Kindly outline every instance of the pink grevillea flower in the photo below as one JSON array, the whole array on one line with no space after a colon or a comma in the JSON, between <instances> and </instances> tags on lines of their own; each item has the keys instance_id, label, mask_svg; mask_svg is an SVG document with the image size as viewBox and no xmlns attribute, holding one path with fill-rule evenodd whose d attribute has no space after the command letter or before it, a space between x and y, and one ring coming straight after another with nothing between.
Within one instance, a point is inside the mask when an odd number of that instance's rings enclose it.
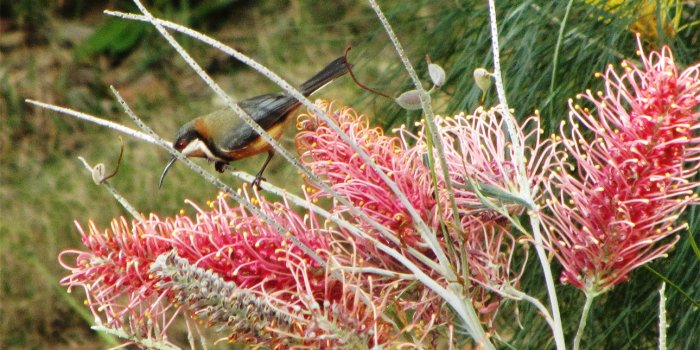
<instances>
[{"instance_id":1,"label":"pink grevillea flower","mask_svg":"<svg viewBox=\"0 0 700 350\"><path fill-rule=\"evenodd\" d=\"M505 118L497 107L488 111L479 107L472 115L459 114L455 116L439 117L435 119L437 131L441 136L449 176L453 189L451 193L454 196L462 230L468 230L474 225L478 226L505 219L493 207L501 208L505 212L512 214L523 211L523 203L513 199L521 194L521 187L517 178L519 171L516 165L518 161L525 161L527 165L524 175L535 191L548 170L552 159L550 141L540 139L541 133L538 116L527 119L516 131L520 144L527 145L523 160L518 160L509 140L509 136L506 131ZM443 173L437 160L438 152L433 148L440 198L442 219L449 225L453 223L454 212L449 197ZM415 139L417 144L409 151L421 157L428 153L428 140L426 134L425 123L421 121L419 130L416 136L407 133L402 127L402 137ZM416 179L421 186L427 186L432 181L429 173L421 173ZM491 202L488 206L479 197L477 190L483 198L487 198ZM536 191L533 196L540 195Z\"/></svg>"},{"instance_id":2,"label":"pink grevillea flower","mask_svg":"<svg viewBox=\"0 0 700 350\"><path fill-rule=\"evenodd\" d=\"M552 196L548 204L552 215L547 217L550 248L564 268L561 279L592 295L604 292L627 278L633 269L665 254L679 238L675 233L687 227L686 223L678 222L678 216L688 203L697 200L692 190L699 185L691 180L699 168L700 141L692 132L700 127L697 107L700 102L700 67L696 65L679 73L669 49L666 47L645 57L640 51L642 66L638 68L627 62L623 62L624 73L618 74L609 66L604 76L605 90L594 94L589 91L577 97L585 99L595 107L593 111L570 102L572 128L568 136L562 127L563 145L573 159L569 164L565 158L560 160L561 170L552 174L549 191Z\"/></svg>"},{"instance_id":3,"label":"pink grevillea flower","mask_svg":"<svg viewBox=\"0 0 700 350\"><path fill-rule=\"evenodd\" d=\"M292 210L286 202L270 202L258 195L252 196L242 192L274 225L241 206L230 207L224 194L210 204L212 210L204 210L195 206L198 212L195 221L183 215L163 220L154 215L141 222L135 220L130 223L124 218L114 220L110 229L100 230L91 222L86 230L78 224L86 250L71 250L63 252L60 257L62 265L72 272L60 282L67 287L80 286L85 288L89 304L100 324L104 314L110 327L126 326L138 337L152 336L156 338L162 337L170 321L164 312L173 304L179 310L176 295L183 290L169 287L172 276L160 277L150 269L158 257L175 250L179 258L218 277L224 282L248 293L262 296L290 308L302 308L298 286L303 286L307 304L316 300L336 300L341 293L335 284L328 282L325 263L329 253L328 231L318 224L313 215L304 218ZM291 241L296 240L309 249L310 254ZM193 305L183 305L187 311Z\"/></svg>"},{"instance_id":4,"label":"pink grevillea flower","mask_svg":"<svg viewBox=\"0 0 700 350\"><path fill-rule=\"evenodd\" d=\"M512 288L517 289L526 264L521 264L522 270L514 271L513 261L517 243L515 238L510 232L509 226L505 224L490 222L481 225L471 222L464 233L465 237L462 244L467 255L470 273L470 281L480 288L472 288L471 297L483 323L490 325L495 318L501 304L502 298L495 290L501 291ZM518 257L527 262L528 254L527 245L522 245L524 254Z\"/></svg>"},{"instance_id":5,"label":"pink grevillea flower","mask_svg":"<svg viewBox=\"0 0 700 350\"><path fill-rule=\"evenodd\" d=\"M452 190L447 189L444 175L441 169L437 150L433 147L441 211L435 213L435 217L443 220L451 236L464 253L469 265L469 278L476 287L470 290L471 297L483 322L488 323L493 320L502 300L494 291L506 288L516 288L523 271L512 271L512 260L516 245L516 241L509 231L509 222L505 216L523 212L524 202L516 200L522 192L518 177L517 158L506 130L505 119L498 108L487 110L479 108L471 115L462 114L435 118L437 133L441 136L445 158ZM514 133L521 144L526 145L524 159L526 163L524 176L532 186L536 197L540 195L539 186L554 159L550 140L540 138L539 117L528 118ZM404 143L416 143L408 152L414 158L425 159L429 151L426 126L424 121L417 125L419 129L415 136L402 127L400 133ZM430 173L421 173L416 179L420 186L430 187L432 180ZM450 195L453 195L459 219L456 228Z\"/></svg>"},{"instance_id":6,"label":"pink grevillea flower","mask_svg":"<svg viewBox=\"0 0 700 350\"><path fill-rule=\"evenodd\" d=\"M319 118L311 113L299 116L297 126L300 131L296 138L296 144L303 163L310 167L312 171L341 195L345 197L368 216L387 228L401 239L403 245L417 247L423 243L415 229L413 220L403 204L373 169L369 167L339 135ZM428 169L421 163L421 159L410 158L406 151L407 147L399 138L386 136L380 128L370 128L367 117L345 107L337 107L331 103L321 101L316 104L332 118L340 129L350 136L353 141L371 157L374 163L392 179L417 211L423 220L429 219L435 203L431 187L415 182L418 173L427 173ZM368 222L357 218L362 229L371 232L376 231ZM335 205L334 211L347 211L343 205ZM316 192L315 196L328 196L323 192Z\"/></svg>"}]
</instances>

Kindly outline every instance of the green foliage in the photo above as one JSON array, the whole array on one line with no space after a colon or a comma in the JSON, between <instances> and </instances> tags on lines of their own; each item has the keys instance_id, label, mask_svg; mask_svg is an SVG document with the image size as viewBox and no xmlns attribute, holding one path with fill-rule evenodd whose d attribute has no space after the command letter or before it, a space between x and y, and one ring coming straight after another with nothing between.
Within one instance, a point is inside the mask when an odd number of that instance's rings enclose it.
<instances>
[{"instance_id":1,"label":"green foliage","mask_svg":"<svg viewBox=\"0 0 700 350\"><path fill-rule=\"evenodd\" d=\"M498 8L502 70L510 107L515 109L516 116L524 117L540 110L545 121L542 125L550 131L557 127L560 120L568 115L567 100L588 88L594 90L600 87L600 82L594 78L594 72L601 72L610 64L617 66L623 58L635 59L635 37L629 26L638 18L633 12L626 16L610 14L581 1L574 1L568 22L564 29L559 53L557 76L552 76L556 41L568 1L528 1L497 1ZM473 70L483 66L492 72L491 43L486 2L470 2L457 3L442 2L433 6L422 2L406 3L387 9L401 39L403 32L423 32L420 40L403 40L424 83L428 84L427 65L423 59L424 54L429 54L432 60L445 68L449 78L442 89L445 97L435 96L436 112L448 114L457 111L472 111L480 104L481 92L472 79ZM674 39L664 38L678 56L679 63L690 64L700 55L700 47L694 44L700 37L697 30L686 29L679 31ZM412 87L396 59L381 76L377 84L381 90L396 96ZM405 123L410 126L419 115L391 107L382 123L387 126ZM693 23L699 16L697 7L684 7L681 23ZM647 37L647 49L660 48L662 43ZM497 102L493 87L485 102L487 106ZM634 2L629 2L618 11L632 12ZM405 14L426 14L408 19ZM385 41L381 32L377 34L377 41ZM550 92L550 84L554 78L555 88ZM669 17L676 12L672 7Z\"/></svg>"},{"instance_id":2,"label":"green foliage","mask_svg":"<svg viewBox=\"0 0 700 350\"><path fill-rule=\"evenodd\" d=\"M75 49L76 59L81 60L94 55L103 54L114 57L132 52L150 31L150 25L143 23L132 22L116 18L108 18L95 32ZM182 23L197 29L211 22L221 22L220 13L240 1L236 0L223 0L207 1L192 4L188 1L180 1L177 6L170 1L160 0L153 5L155 13L162 12L164 17L174 17ZM126 10L133 12L138 12L135 6L127 3ZM157 36L148 38L152 41L161 39ZM214 27L208 24L209 28Z\"/></svg>"},{"instance_id":3,"label":"green foliage","mask_svg":"<svg viewBox=\"0 0 700 350\"><path fill-rule=\"evenodd\" d=\"M129 23L123 20L114 18L110 18L93 34L76 48L76 57L80 59L97 54L119 55L131 51L139 41L143 35L149 28L148 24L140 23Z\"/></svg>"}]
</instances>

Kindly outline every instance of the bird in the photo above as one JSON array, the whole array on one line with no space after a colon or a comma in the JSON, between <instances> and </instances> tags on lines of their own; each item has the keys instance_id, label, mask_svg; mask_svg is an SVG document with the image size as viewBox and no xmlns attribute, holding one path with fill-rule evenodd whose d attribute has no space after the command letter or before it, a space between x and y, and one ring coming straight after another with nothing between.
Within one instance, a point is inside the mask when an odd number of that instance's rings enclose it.
<instances>
[{"instance_id":1,"label":"bird","mask_svg":"<svg viewBox=\"0 0 700 350\"><path fill-rule=\"evenodd\" d=\"M223 172L225 168L230 162L246 158L266 151L268 156L252 183L254 187L259 187L263 173L275 153L274 148L261 137L251 126L246 123L229 108L224 108L196 118L183 125L176 134L172 147L187 157L195 157L206 158L214 162L215 168L218 172ZM302 103L288 93L271 93L253 97L240 101L238 104L247 114L276 140L280 138L292 114ZM348 72L352 65L347 62L346 56L341 56L330 63L307 81L300 85L299 90L303 96L307 97ZM159 182L159 188L161 188L166 174L178 158L174 155L164 169Z\"/></svg>"}]
</instances>

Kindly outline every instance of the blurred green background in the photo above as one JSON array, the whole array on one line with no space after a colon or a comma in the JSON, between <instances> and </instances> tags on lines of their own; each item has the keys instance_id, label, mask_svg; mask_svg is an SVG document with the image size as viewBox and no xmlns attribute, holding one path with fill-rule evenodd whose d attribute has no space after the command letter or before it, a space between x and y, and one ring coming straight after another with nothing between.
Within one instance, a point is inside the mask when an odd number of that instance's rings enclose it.
<instances>
[{"instance_id":1,"label":"blurred green background","mask_svg":"<svg viewBox=\"0 0 700 350\"><path fill-rule=\"evenodd\" d=\"M95 185L75 157L83 156L93 165L101 161L111 171L120 150L117 132L27 105L25 98L64 106L135 127L119 108L108 89L114 84L137 114L162 135L169 139L179 126L195 116L222 107L221 103L154 30L143 24L106 17L103 9L137 12L129 1L34 0L0 1L0 9L0 349L74 349L110 347L110 341L95 334L89 327L92 320L82 305L81 290L68 295L57 281L67 274L56 261L61 250L82 247L73 219L83 224L91 219L104 228L114 216L127 215L105 190ZM521 118L539 108L549 129L567 114L566 99L587 88L599 87L592 74L635 54L634 32L641 31L648 49L670 44L681 66L700 61L699 7L691 1L574 1L559 47L557 74L552 74L557 40L568 1L497 0L501 37L502 61L510 105ZM375 15L364 1L332 1L155 0L145 2L155 15L200 30L272 68L290 82L299 84L352 44L350 58L361 81L395 97L411 85ZM446 114L474 110L481 95L470 77L477 66L491 70L490 41L485 1L434 0L430 1L379 1L423 80L428 84L424 55L446 68L449 80L434 97L435 112ZM659 278L642 268L626 283L596 300L583 343L597 349L655 349ZM153 146L125 137L125 152L120 171L111 182L139 211L167 216L185 207L185 198L200 204L215 197L217 191L183 166L176 165L159 192L156 182L169 155ZM240 63L207 46L181 36L175 37L235 100L277 90L269 81ZM343 78L317 96L341 101L373 117L376 124L386 127L404 123L411 126L419 114L401 110L388 100L362 91ZM553 346L545 324L528 305L502 310L503 334L515 348L539 349ZM674 288L668 288L671 349L693 349L700 341L700 315L695 305ZM683 237L669 258L652 266L675 282L691 299L700 300L700 267L688 235ZM568 334L574 330L583 302L583 295L569 287L559 287ZM269 181L296 191L300 181L279 156L265 174ZM533 262L522 283L525 290L543 297L539 268ZM262 163L264 155L233 164L236 168L254 173ZM689 210L692 236L699 232L694 209ZM282 141L292 150L294 130L290 127ZM513 328L515 314L526 327L524 331ZM234 186L240 185L225 174L222 178ZM493 104L492 91L484 103ZM186 344L182 336L173 340Z\"/></svg>"}]
</instances>

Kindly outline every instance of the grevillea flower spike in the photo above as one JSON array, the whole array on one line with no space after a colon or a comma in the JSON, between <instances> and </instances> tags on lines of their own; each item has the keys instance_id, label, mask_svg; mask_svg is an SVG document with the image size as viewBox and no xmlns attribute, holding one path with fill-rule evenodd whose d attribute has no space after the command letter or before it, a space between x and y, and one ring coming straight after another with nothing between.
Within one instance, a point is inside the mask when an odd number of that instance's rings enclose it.
<instances>
[{"instance_id":1,"label":"grevillea flower spike","mask_svg":"<svg viewBox=\"0 0 700 350\"><path fill-rule=\"evenodd\" d=\"M370 168L338 134L316 116L310 113L299 116L297 126L300 131L296 138L296 144L303 163L330 185L332 189L344 196L364 213L399 237L404 246L420 248L423 243L406 208L374 170ZM328 114L345 133L349 135L396 184L412 204L424 221L428 220L435 204L432 187L420 184L415 181L418 174L430 172L420 159L408 158L407 147L399 138L385 135L381 128L370 128L367 116L360 114L349 108L321 101L317 105ZM361 228L370 232L376 231L367 221L357 218ZM348 209L341 205L334 205L334 211L344 212ZM322 191L313 193L313 197L330 196Z\"/></svg>"},{"instance_id":2,"label":"grevillea flower spike","mask_svg":"<svg viewBox=\"0 0 700 350\"><path fill-rule=\"evenodd\" d=\"M669 47L645 56L638 36L638 51L642 64L639 68L626 60L622 64L623 72L619 75L611 65L604 74L595 74L604 80L604 90L593 93L589 90L575 97L587 101L593 109L570 102L569 126L562 122L561 138L552 136L563 145L565 155L559 159L559 167L547 183L549 198L546 203L550 214L543 217L547 232L549 249L564 268L560 280L581 289L587 297L572 348L578 349L593 299L629 278L632 270L654 259L664 257L679 239L678 233L688 227L687 223L678 221L679 216L688 204L698 202L694 191L699 184L692 180L700 166L700 139L694 135L700 125L700 65L694 65L679 73Z\"/></svg>"},{"instance_id":3,"label":"grevillea flower spike","mask_svg":"<svg viewBox=\"0 0 700 350\"><path fill-rule=\"evenodd\" d=\"M69 287L80 286L84 288L97 325L125 332L142 344L167 341L166 331L176 316L186 313L210 326L229 331L231 339L242 339L254 343L277 344L285 339L302 344L331 344L369 341L362 332L375 325L376 316L367 317L355 294L345 281L357 280L353 277L330 279L326 263L333 249L331 238L334 234L318 223L314 215L300 216L285 202L270 202L256 192L253 196L242 190L243 195L260 209L262 213L287 231L281 235L274 227L241 206L230 206L225 195L210 203L209 211L195 206L197 213L195 221L183 215L162 219L152 214L147 220L128 222L123 218L114 220L110 229L100 230L91 222L86 230L78 224L86 250L71 250L63 252L60 258L62 265L72 272L60 282ZM293 237L318 255L312 258L291 241ZM346 263L341 256L332 258L335 265ZM339 317L346 321L338 324Z\"/></svg>"},{"instance_id":4,"label":"grevillea flower spike","mask_svg":"<svg viewBox=\"0 0 700 350\"><path fill-rule=\"evenodd\" d=\"M630 271L656 258L663 257L679 238L675 234L688 226L677 219L686 206L698 198L692 191L699 185L691 180L700 165L700 140L692 134L699 128L700 81L698 64L679 73L668 46L645 57L639 44L642 67L637 67L628 62L623 62L624 73L619 74L610 66L602 76L606 89L595 94L590 91L576 97L591 102L594 110L571 103L570 121L572 126L568 134L562 126L562 142L572 159L560 159L561 170L551 175L549 208L552 214L546 218L551 249L564 268L560 281L573 285L589 294L602 293L628 278Z\"/></svg>"}]
</instances>

